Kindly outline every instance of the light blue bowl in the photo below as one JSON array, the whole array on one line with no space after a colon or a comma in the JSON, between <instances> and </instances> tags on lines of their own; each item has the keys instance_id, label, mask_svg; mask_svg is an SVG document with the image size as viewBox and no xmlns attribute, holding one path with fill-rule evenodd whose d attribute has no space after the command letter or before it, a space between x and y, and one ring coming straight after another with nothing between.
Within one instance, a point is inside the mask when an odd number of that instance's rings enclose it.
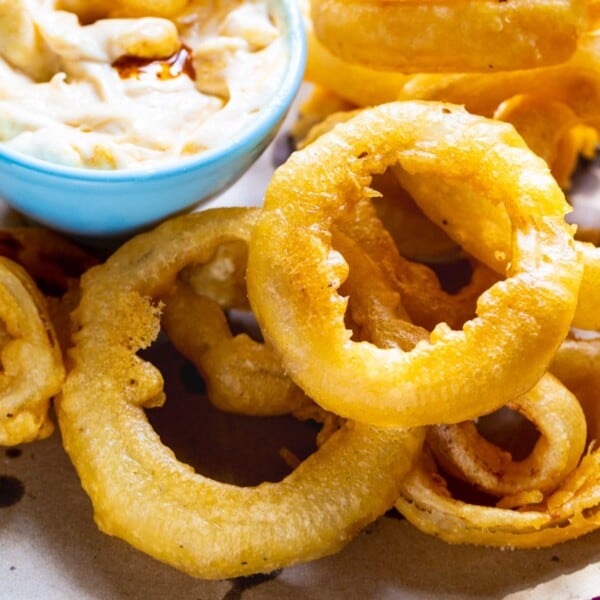
<instances>
[{"instance_id":1,"label":"light blue bowl","mask_svg":"<svg viewBox=\"0 0 600 600\"><path fill-rule=\"evenodd\" d=\"M143 169L110 171L65 167L40 160L0 147L0 196L7 204L33 221L67 234L92 238L106 238L123 237L147 228L171 216L193 209L233 184L256 160L275 136L301 84L306 60L306 42L299 4L296 0L272 0L273 7L279 14L289 52L288 66L275 94L249 127L228 144L166 166Z\"/></svg>"}]
</instances>

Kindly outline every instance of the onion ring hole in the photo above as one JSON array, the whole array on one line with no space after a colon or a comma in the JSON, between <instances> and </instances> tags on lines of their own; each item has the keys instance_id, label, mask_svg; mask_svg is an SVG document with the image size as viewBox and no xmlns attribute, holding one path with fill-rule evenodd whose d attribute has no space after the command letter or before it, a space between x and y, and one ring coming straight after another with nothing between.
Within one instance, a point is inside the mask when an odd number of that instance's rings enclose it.
<instances>
[{"instance_id":1,"label":"onion ring hole","mask_svg":"<svg viewBox=\"0 0 600 600\"><path fill-rule=\"evenodd\" d=\"M503 408L478 418L474 422L478 433L489 442L510 454L513 461L521 461L528 457L532 451L540 435L535 425L520 413L507 407ZM474 486L448 473L438 464L438 468L452 497L465 503L484 506L495 506L498 501L498 497L480 490Z\"/></svg>"},{"instance_id":2,"label":"onion ring hole","mask_svg":"<svg viewBox=\"0 0 600 600\"><path fill-rule=\"evenodd\" d=\"M520 413L507 407L504 407L493 413L479 417L476 421L476 427L480 435L493 444L510 453L514 461L520 461L526 458L532 451L540 435L535 425Z\"/></svg>"},{"instance_id":3,"label":"onion ring hole","mask_svg":"<svg viewBox=\"0 0 600 600\"><path fill-rule=\"evenodd\" d=\"M140 357L150 362L160 369L165 381L164 391L167 399L163 406L146 410L148 420L160 437L162 442L174 452L177 459L190 465L199 473L216 480L241 486L253 486L265 481L278 482L293 470L281 453L284 448L286 453L302 461L316 450L315 438L321 426L312 420L302 422L289 415L265 417L239 415L221 411L212 406L206 395L204 383L193 365L179 354L162 335L150 348L140 352Z\"/></svg>"}]
</instances>

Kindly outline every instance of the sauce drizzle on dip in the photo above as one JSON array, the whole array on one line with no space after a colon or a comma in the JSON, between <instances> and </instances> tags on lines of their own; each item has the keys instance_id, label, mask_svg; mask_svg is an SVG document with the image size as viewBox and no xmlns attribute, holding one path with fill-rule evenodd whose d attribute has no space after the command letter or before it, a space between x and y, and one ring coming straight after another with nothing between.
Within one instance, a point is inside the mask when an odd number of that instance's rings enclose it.
<instances>
[{"instance_id":1,"label":"sauce drizzle on dip","mask_svg":"<svg viewBox=\"0 0 600 600\"><path fill-rule=\"evenodd\" d=\"M193 82L196 78L196 73L193 64L191 48L183 44L175 53L168 57L157 59L150 59L127 55L120 57L111 64L117 70L121 79L135 78L139 78L145 74L154 75L159 79L164 80L172 79L184 74L188 76Z\"/></svg>"}]
</instances>

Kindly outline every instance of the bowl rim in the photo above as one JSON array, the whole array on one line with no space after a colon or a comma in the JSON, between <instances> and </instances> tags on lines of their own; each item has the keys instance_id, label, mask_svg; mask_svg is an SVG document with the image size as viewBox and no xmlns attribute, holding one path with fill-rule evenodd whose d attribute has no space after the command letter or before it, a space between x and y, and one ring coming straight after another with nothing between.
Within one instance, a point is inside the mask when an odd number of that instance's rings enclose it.
<instances>
[{"instance_id":1,"label":"bowl rim","mask_svg":"<svg viewBox=\"0 0 600 600\"><path fill-rule=\"evenodd\" d=\"M293 102L303 80L307 57L307 44L304 21L299 3L295 0L266 0L269 4L279 11L278 15L285 28L284 33L288 54L284 75L269 102L250 123L225 145L210 148L190 157L176 158L164 164L111 170L68 166L41 159L4 147L0 143L0 160L11 166L18 167L54 178L63 178L74 182L123 183L144 180L151 181L174 176L203 167L209 167L219 162L228 155L239 155L249 146L255 146L258 140L266 137L273 126L282 120Z\"/></svg>"}]
</instances>

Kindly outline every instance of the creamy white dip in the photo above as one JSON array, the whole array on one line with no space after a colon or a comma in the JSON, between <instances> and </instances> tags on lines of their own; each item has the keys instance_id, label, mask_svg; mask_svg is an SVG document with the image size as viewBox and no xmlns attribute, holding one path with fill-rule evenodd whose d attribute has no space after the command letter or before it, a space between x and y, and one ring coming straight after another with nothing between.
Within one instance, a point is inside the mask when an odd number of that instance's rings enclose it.
<instances>
[{"instance_id":1,"label":"creamy white dip","mask_svg":"<svg viewBox=\"0 0 600 600\"><path fill-rule=\"evenodd\" d=\"M56 0L24 0L14 3L28 13L20 16L18 33L22 39L10 40L0 47L0 145L48 161L65 165L102 169L127 169L164 163L222 145L240 133L273 94L285 68L286 46L266 0L191 0L183 12L170 20L159 18L105 18L83 26L74 13L58 9ZM182 48L189 49L191 56L181 73L153 59L169 57ZM123 56L140 56L143 67ZM25 35L28 21L32 24L34 37ZM116 68L124 64L131 68Z\"/></svg>"}]
</instances>

